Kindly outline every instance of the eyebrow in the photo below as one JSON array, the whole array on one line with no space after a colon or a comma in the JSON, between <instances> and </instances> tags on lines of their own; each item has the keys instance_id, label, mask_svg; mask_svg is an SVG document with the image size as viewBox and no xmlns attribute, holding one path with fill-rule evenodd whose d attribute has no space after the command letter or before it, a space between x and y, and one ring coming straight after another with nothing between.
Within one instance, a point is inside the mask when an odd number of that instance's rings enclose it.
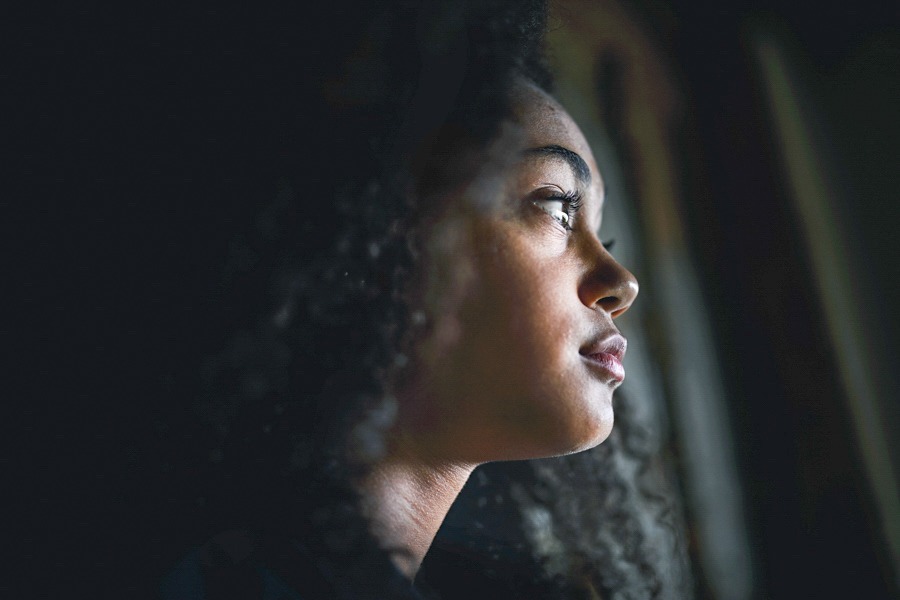
<instances>
[{"instance_id":1,"label":"eyebrow","mask_svg":"<svg viewBox=\"0 0 900 600\"><path fill-rule=\"evenodd\" d=\"M561 146L555 145L548 145L529 149L525 151L526 154L531 155L553 156L562 158L570 167L579 181L586 186L590 185L592 178L590 170L583 158L575 152Z\"/></svg>"}]
</instances>

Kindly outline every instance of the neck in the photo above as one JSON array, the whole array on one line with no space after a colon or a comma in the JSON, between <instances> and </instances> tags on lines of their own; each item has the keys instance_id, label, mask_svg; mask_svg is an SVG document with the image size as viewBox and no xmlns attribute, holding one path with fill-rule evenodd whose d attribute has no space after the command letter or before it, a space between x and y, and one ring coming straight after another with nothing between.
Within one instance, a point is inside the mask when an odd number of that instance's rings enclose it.
<instances>
[{"instance_id":1,"label":"neck","mask_svg":"<svg viewBox=\"0 0 900 600\"><path fill-rule=\"evenodd\" d=\"M358 486L363 499L363 510L371 523L372 533L390 555L397 568L412 581L421 563L451 505L465 484L475 465L443 464L423 460L411 452L397 449L381 460Z\"/></svg>"}]
</instances>

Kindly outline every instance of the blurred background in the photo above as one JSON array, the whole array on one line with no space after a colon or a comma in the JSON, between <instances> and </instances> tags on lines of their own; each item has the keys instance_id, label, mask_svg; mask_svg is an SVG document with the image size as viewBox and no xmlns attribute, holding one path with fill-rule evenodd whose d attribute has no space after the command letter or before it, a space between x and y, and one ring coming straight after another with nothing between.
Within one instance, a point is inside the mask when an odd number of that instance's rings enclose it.
<instances>
[{"instance_id":1,"label":"blurred background","mask_svg":"<svg viewBox=\"0 0 900 600\"><path fill-rule=\"evenodd\" d=\"M896 2L826 2L817 4L692 0L557 0L551 20L550 51L558 77L558 96L588 135L608 188L602 237L616 239L613 252L643 284L637 303L620 321L629 341L628 380L617 394L617 432L631 426L630 449L645 462L620 464L647 496L671 498L666 512L624 484L611 491L590 476L608 455L607 446L567 459L489 466L476 472L439 536L445 564L462 555L463 571L475 562L511 581L535 567L522 557L540 548L542 569L572 574L562 558L575 546L603 551L603 535L617 536L590 511L600 503L626 505L644 523L656 570L703 600L900 597L900 254L894 229L900 221L900 8ZM23 472L26 494L10 493L21 505L11 538L24 540L17 557L29 591L40 583L59 591L89 581L101 598L117 577L135 589L133 558L161 546L152 511L165 512L131 444L154 409L156 347L169 347L180 332L153 303L176 306L195 276L183 257L196 231L190 207L159 193L173 186L154 172L147 188L122 175L157 166L173 177L181 163L201 162L186 144L153 155L154 126L169 116L128 112L150 107L154 84L192 75L180 54L130 64L103 48L101 32L127 47L127 31L111 17L72 7L90 26L20 29L46 38L21 44L28 54L12 68L41 94L9 86L20 107L10 115L37 113L38 119L17 118L23 141L12 166L29 180L8 199L26 199L24 225L40 228L41 235L9 250L25 281L12 289L33 319L20 325L19 361L36 372L8 393L25 418L6 461ZM430 566L434 581L465 594L489 589L483 578L472 584L454 567L441 571L438 553ZM117 79L122 71L138 83L122 99L95 82ZM220 173L192 173L184 198ZM532 587L516 599L544 597ZM179 18L178 25L191 33L195 22Z\"/></svg>"},{"instance_id":2,"label":"blurred background","mask_svg":"<svg viewBox=\"0 0 900 600\"><path fill-rule=\"evenodd\" d=\"M696 597L718 599L825 597L897 598L900 561L900 434L900 257L893 228L900 222L900 9L896 3L801 3L680 1L569 0L555 4L551 38L552 56L559 75L559 96L590 137L609 188L603 235L617 239L614 253L643 282L639 302L621 321L630 344L624 396L650 406L649 422L662 427L682 496Z\"/></svg>"}]
</instances>

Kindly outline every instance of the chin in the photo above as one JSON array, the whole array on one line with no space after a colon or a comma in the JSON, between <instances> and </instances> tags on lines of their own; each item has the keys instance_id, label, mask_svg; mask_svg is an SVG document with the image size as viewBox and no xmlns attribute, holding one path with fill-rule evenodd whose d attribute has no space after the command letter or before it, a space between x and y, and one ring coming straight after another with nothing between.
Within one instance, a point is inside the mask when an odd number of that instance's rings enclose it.
<instances>
[{"instance_id":1,"label":"chin","mask_svg":"<svg viewBox=\"0 0 900 600\"><path fill-rule=\"evenodd\" d=\"M571 443L568 451L564 454L569 454L588 450L595 447L605 441L611 434L614 424L614 415L611 398L602 400L599 408L595 405L590 417L581 420L576 427L572 429Z\"/></svg>"},{"instance_id":2,"label":"chin","mask_svg":"<svg viewBox=\"0 0 900 600\"><path fill-rule=\"evenodd\" d=\"M557 455L567 455L581 452L592 449L606 440L612 432L612 421L597 427L593 435L584 437L576 442L566 451L560 453Z\"/></svg>"},{"instance_id":3,"label":"chin","mask_svg":"<svg viewBox=\"0 0 900 600\"><path fill-rule=\"evenodd\" d=\"M557 456L563 456L577 453L592 449L606 440L612 432L613 424L613 418L611 412L603 418L587 422L580 422L577 427L568 428L564 435L557 437L545 447L544 451L527 458L547 458Z\"/></svg>"},{"instance_id":4,"label":"chin","mask_svg":"<svg viewBox=\"0 0 900 600\"><path fill-rule=\"evenodd\" d=\"M580 395L576 398L556 398L560 405L568 404L572 408L564 413L557 413L553 415L544 415L542 432L532 431L538 434L533 440L540 440L540 444L531 446L538 451L531 458L538 458L567 455L591 449L605 441L611 433L614 425L614 416L611 391L603 390L605 393L594 391L590 398ZM546 424L555 422L555 426L547 427Z\"/></svg>"}]
</instances>

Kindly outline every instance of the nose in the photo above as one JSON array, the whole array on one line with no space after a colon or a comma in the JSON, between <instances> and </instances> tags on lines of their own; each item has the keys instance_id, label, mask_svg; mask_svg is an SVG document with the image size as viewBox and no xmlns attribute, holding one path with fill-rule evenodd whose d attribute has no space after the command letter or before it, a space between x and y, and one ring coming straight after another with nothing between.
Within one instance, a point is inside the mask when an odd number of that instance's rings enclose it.
<instances>
[{"instance_id":1,"label":"nose","mask_svg":"<svg viewBox=\"0 0 900 600\"><path fill-rule=\"evenodd\" d=\"M612 256L602 245L598 239L594 238L590 245L587 264L580 283L578 292L581 302L589 308L599 308L609 313L612 318L616 318L627 310L635 300L639 289L638 283L634 275L615 260Z\"/></svg>"}]
</instances>

